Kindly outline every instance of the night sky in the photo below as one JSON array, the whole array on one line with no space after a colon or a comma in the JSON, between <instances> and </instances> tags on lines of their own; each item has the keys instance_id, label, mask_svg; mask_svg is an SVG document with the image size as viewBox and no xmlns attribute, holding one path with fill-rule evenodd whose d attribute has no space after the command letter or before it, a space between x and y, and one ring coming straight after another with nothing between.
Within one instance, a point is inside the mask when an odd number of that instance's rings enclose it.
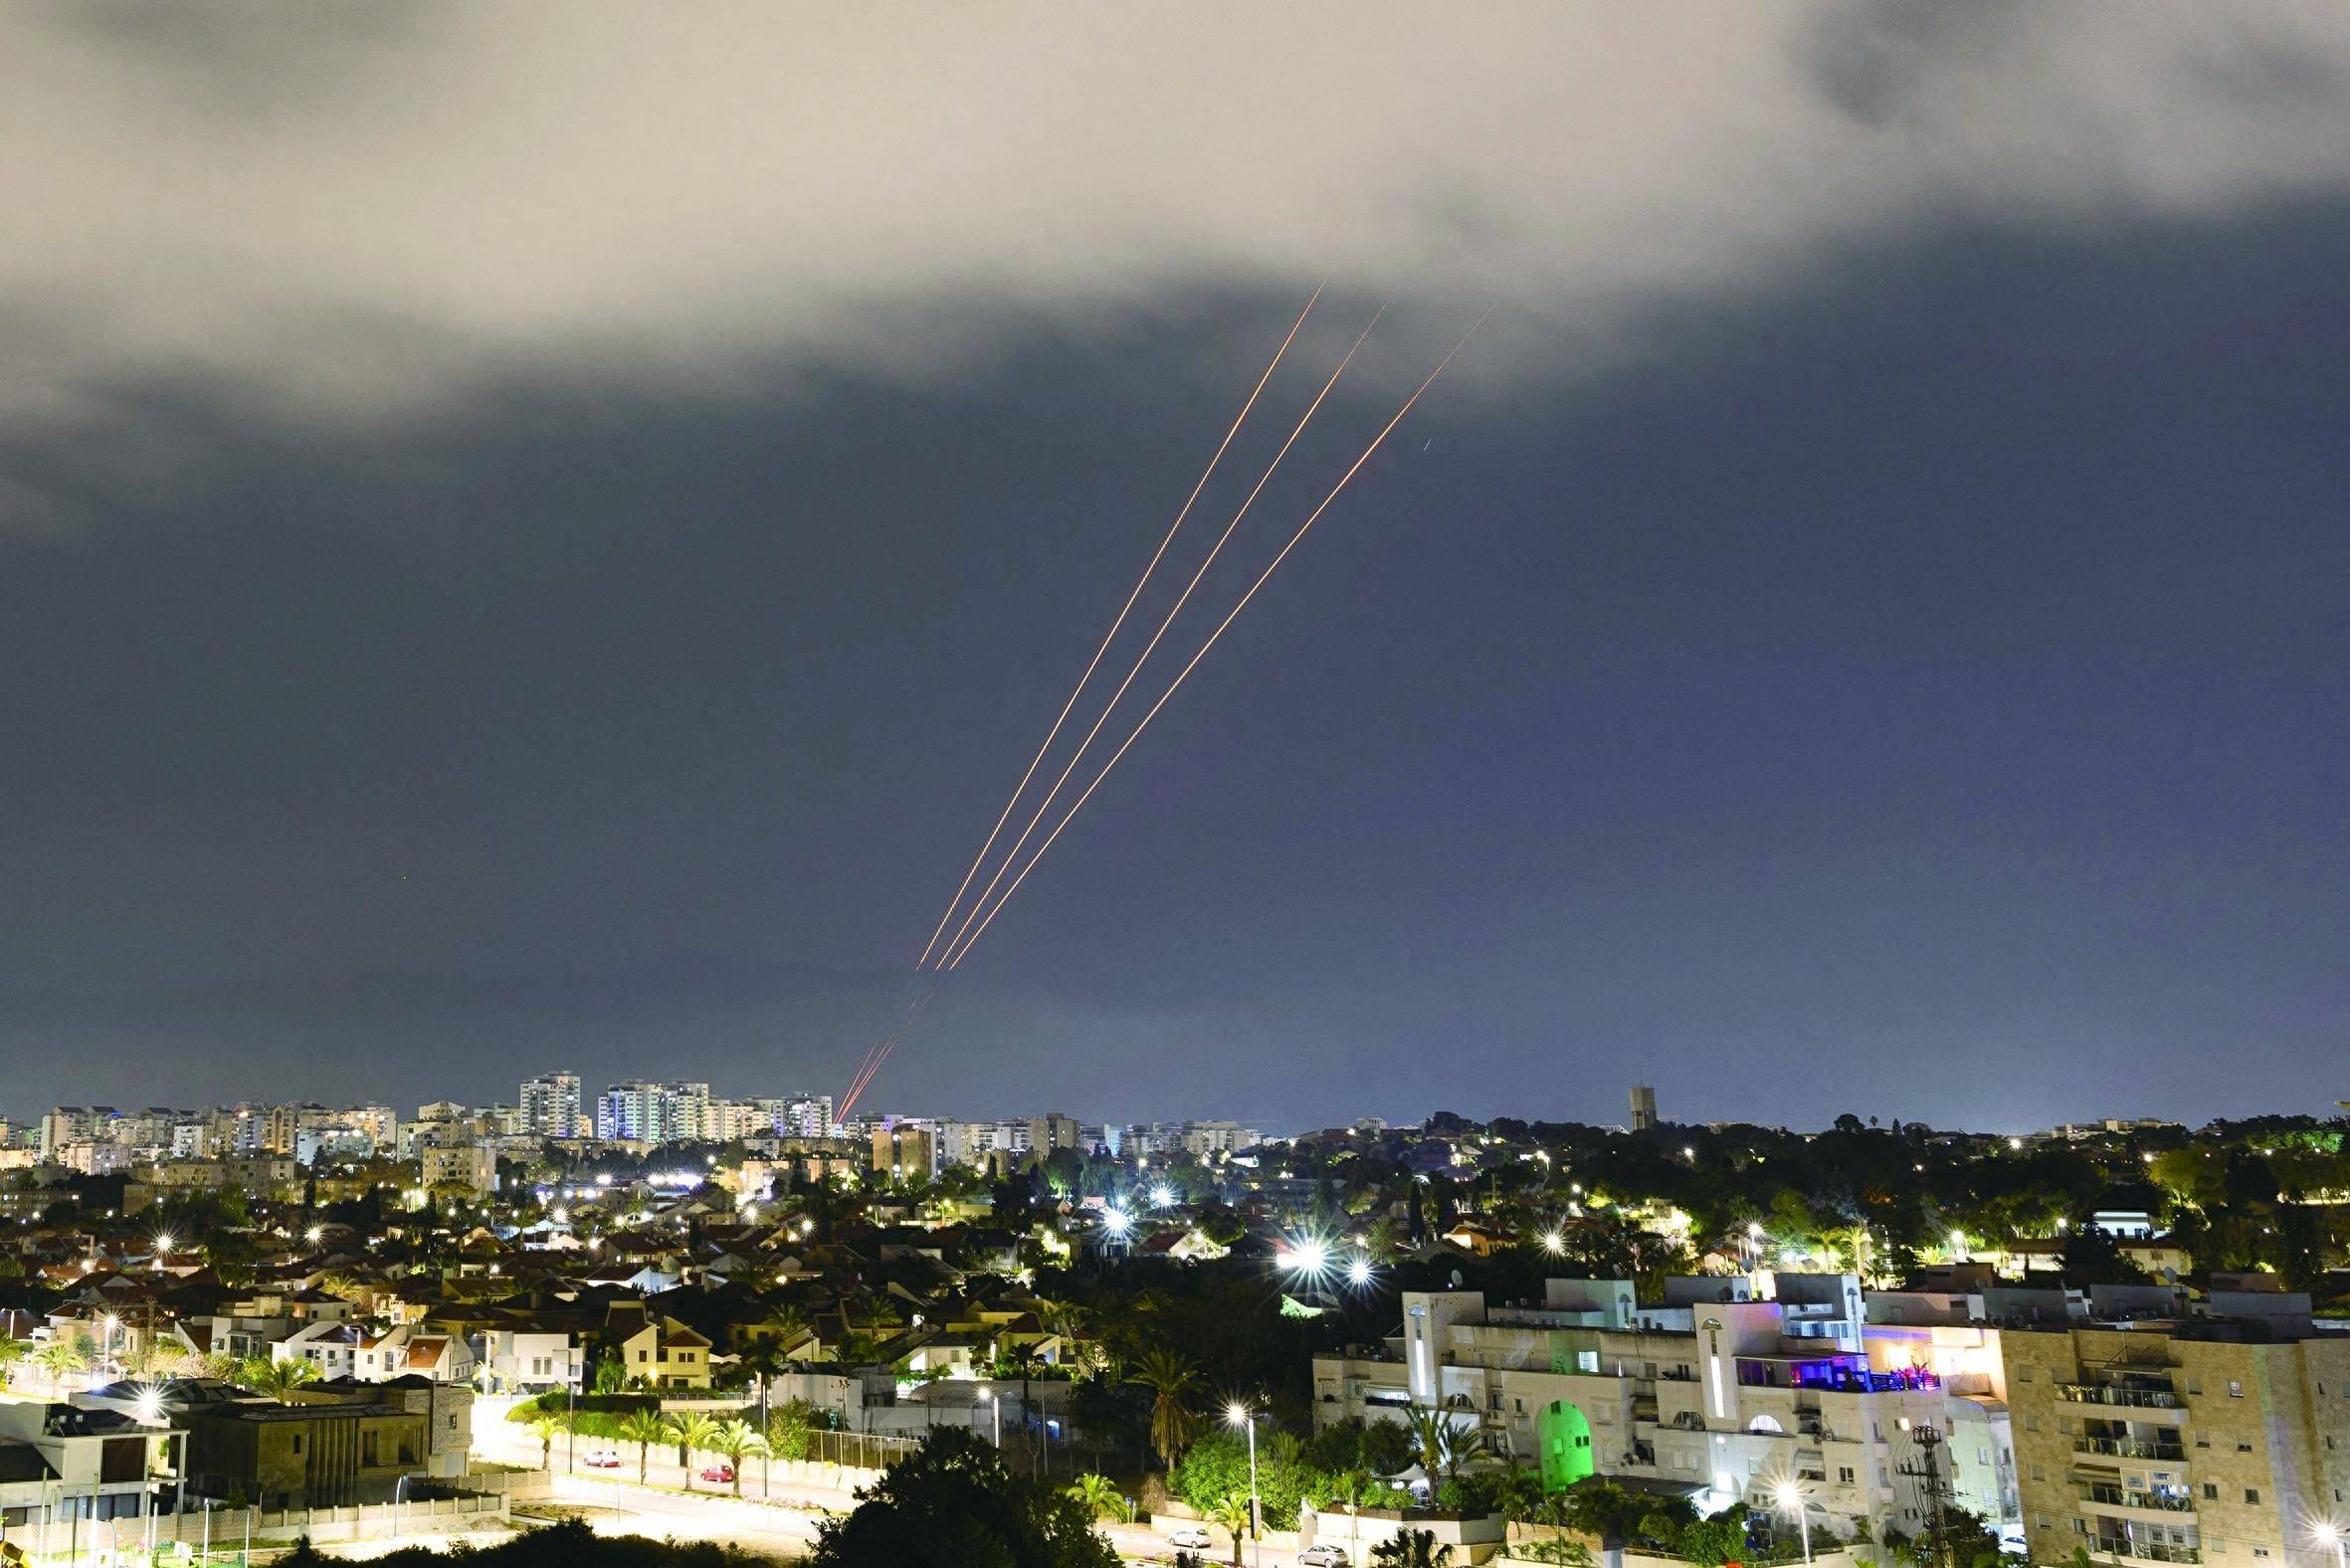
<instances>
[{"instance_id":1,"label":"night sky","mask_svg":"<svg viewBox=\"0 0 2350 1568\"><path fill-rule=\"evenodd\" d=\"M1170 557L1187 572L1372 310L1389 313L1200 593L1216 617L1477 311L1494 314L1123 762L905 1040L868 1103L924 1114L1235 1115L1277 1130L1434 1110L1622 1120L1626 1084L1653 1080L1667 1116L1824 1123L1842 1110L2015 1130L2096 1115L2330 1111L2350 1081L2350 20L2335 7L1879 8L1499 10L1459 38L1428 12L1071 11L964 37L967 21L601 11L576 28L420 3L236 30L126 7L26 7L0 98L0 1114L71 1102L507 1098L528 1072L704 1078L723 1094L839 1088L914 994L913 959L1011 785L1261 366L1324 271L1331 284ZM1177 667L1213 618L1169 633Z\"/></svg>"}]
</instances>

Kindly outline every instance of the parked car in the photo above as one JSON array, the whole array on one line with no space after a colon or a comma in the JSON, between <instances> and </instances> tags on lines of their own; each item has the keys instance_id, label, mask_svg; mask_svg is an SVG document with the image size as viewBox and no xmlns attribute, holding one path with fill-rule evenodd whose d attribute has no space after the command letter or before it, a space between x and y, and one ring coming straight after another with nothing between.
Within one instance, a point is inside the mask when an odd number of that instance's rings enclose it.
<instances>
[{"instance_id":1,"label":"parked car","mask_svg":"<svg viewBox=\"0 0 2350 1568\"><path fill-rule=\"evenodd\" d=\"M583 1462L587 1467L597 1469L618 1469L622 1467L623 1461L618 1451L603 1449L589 1451L583 1458Z\"/></svg>"},{"instance_id":2,"label":"parked car","mask_svg":"<svg viewBox=\"0 0 2350 1568\"><path fill-rule=\"evenodd\" d=\"M1193 1524L1182 1526L1173 1531L1168 1538L1170 1546L1185 1549L1210 1549L1214 1544L1209 1531L1202 1525Z\"/></svg>"},{"instance_id":3,"label":"parked car","mask_svg":"<svg viewBox=\"0 0 2350 1568\"><path fill-rule=\"evenodd\" d=\"M1348 1568L1349 1559L1345 1550L1335 1545L1319 1544L1301 1550L1295 1559L1299 1568Z\"/></svg>"},{"instance_id":4,"label":"parked car","mask_svg":"<svg viewBox=\"0 0 2350 1568\"><path fill-rule=\"evenodd\" d=\"M698 1473L700 1480L718 1483L731 1483L735 1478L735 1471L730 1465L719 1463L705 1467Z\"/></svg>"}]
</instances>

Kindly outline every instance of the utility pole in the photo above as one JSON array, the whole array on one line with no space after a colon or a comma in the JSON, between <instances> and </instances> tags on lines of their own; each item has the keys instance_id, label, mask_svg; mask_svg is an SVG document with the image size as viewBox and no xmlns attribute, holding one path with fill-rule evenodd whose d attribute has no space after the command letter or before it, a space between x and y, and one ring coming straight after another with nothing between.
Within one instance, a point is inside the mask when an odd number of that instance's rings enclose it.
<instances>
[{"instance_id":1,"label":"utility pole","mask_svg":"<svg viewBox=\"0 0 2350 1568\"><path fill-rule=\"evenodd\" d=\"M1897 1466L1898 1472L1918 1480L1927 1518L1928 1536L1928 1563L1931 1568L1951 1568L1948 1537L1948 1516L1951 1505L1940 1462L1941 1433L1931 1425L1913 1424L1904 1416L1898 1425L1909 1434L1917 1448L1918 1460Z\"/></svg>"}]
</instances>

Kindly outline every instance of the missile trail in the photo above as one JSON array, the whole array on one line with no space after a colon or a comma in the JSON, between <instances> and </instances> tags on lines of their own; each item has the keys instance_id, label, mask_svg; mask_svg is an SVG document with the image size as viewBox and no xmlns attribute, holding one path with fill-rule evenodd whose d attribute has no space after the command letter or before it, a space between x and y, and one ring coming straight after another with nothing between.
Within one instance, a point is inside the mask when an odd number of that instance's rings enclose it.
<instances>
[{"instance_id":1,"label":"missile trail","mask_svg":"<svg viewBox=\"0 0 2350 1568\"><path fill-rule=\"evenodd\" d=\"M1167 613L1060 774L947 944L950 953L962 939L1057 799L1092 743L1222 550L1385 312L1383 303L1327 379ZM943 960L938 967L952 967Z\"/></svg>"},{"instance_id":2,"label":"missile trail","mask_svg":"<svg viewBox=\"0 0 2350 1568\"><path fill-rule=\"evenodd\" d=\"M927 966L939 940L1017 804L1161 559L1277 366L1313 308L1326 283L1326 277L1313 293L1228 430L1158 547L1134 585L991 830L917 961L917 969Z\"/></svg>"},{"instance_id":3,"label":"missile trail","mask_svg":"<svg viewBox=\"0 0 2350 1568\"><path fill-rule=\"evenodd\" d=\"M895 1029L884 1039L870 1046L863 1062L849 1088L838 1103L834 1115L835 1121L845 1121L854 1105L937 991L937 982L926 982Z\"/></svg>"},{"instance_id":4,"label":"missile trail","mask_svg":"<svg viewBox=\"0 0 2350 1568\"><path fill-rule=\"evenodd\" d=\"M939 965L951 971L963 960L1059 837L1201 661L1319 518L1441 374L1485 318L1481 313L1424 380L1287 541L1137 724L1036 850L977 926Z\"/></svg>"}]
</instances>

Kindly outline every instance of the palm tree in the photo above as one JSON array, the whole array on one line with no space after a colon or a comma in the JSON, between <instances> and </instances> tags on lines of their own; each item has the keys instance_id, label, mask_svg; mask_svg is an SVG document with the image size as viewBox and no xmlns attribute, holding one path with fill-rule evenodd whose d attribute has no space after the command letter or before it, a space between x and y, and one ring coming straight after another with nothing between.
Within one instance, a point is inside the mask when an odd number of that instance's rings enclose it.
<instances>
[{"instance_id":1,"label":"palm tree","mask_svg":"<svg viewBox=\"0 0 2350 1568\"><path fill-rule=\"evenodd\" d=\"M629 1413L621 1422L618 1429L621 1440L638 1445L640 1452L640 1485L646 1484L649 1465L649 1451L652 1444L663 1440L666 1432L665 1425L658 1411L651 1409L639 1409Z\"/></svg>"},{"instance_id":2,"label":"palm tree","mask_svg":"<svg viewBox=\"0 0 2350 1568\"><path fill-rule=\"evenodd\" d=\"M246 1359L240 1366L236 1381L251 1391L277 1400L281 1403L291 1403L288 1397L294 1388L320 1379L319 1369L310 1361L258 1356Z\"/></svg>"},{"instance_id":3,"label":"palm tree","mask_svg":"<svg viewBox=\"0 0 2350 1568\"><path fill-rule=\"evenodd\" d=\"M709 1450L726 1458L732 1474L733 1491L738 1498L741 1494L741 1469L743 1460L749 1457L765 1457L768 1447L760 1433L740 1420L717 1423L705 1444Z\"/></svg>"},{"instance_id":4,"label":"palm tree","mask_svg":"<svg viewBox=\"0 0 2350 1568\"><path fill-rule=\"evenodd\" d=\"M696 1449L708 1449L718 1425L705 1413L688 1411L676 1413L666 1417L666 1427L669 1437L678 1445L680 1466L685 1470L685 1486L689 1491L693 1489L692 1454Z\"/></svg>"},{"instance_id":5,"label":"palm tree","mask_svg":"<svg viewBox=\"0 0 2350 1568\"><path fill-rule=\"evenodd\" d=\"M784 1369L787 1359L777 1343L769 1338L750 1342L738 1355L738 1364L756 1380L759 1427L764 1428L767 1417L770 1379Z\"/></svg>"},{"instance_id":6,"label":"palm tree","mask_svg":"<svg viewBox=\"0 0 2350 1568\"><path fill-rule=\"evenodd\" d=\"M1227 1531L1232 1539L1232 1568L1240 1568L1243 1538L1251 1523L1252 1511L1250 1494L1244 1489L1236 1489L1211 1502L1205 1511L1207 1521Z\"/></svg>"},{"instance_id":7,"label":"palm tree","mask_svg":"<svg viewBox=\"0 0 2350 1568\"><path fill-rule=\"evenodd\" d=\"M1381 1568L1448 1568L1454 1551L1450 1544L1437 1545L1433 1530L1403 1530L1373 1549L1370 1561Z\"/></svg>"},{"instance_id":8,"label":"palm tree","mask_svg":"<svg viewBox=\"0 0 2350 1568\"><path fill-rule=\"evenodd\" d=\"M1433 1407L1414 1407L1407 1418L1406 1427L1423 1469L1434 1483L1440 1479L1457 1479L1464 1458L1462 1436L1447 1412Z\"/></svg>"},{"instance_id":9,"label":"palm tree","mask_svg":"<svg viewBox=\"0 0 2350 1568\"><path fill-rule=\"evenodd\" d=\"M1329 1484L1328 1500L1344 1508L1350 1519L1348 1562L1352 1563L1359 1553L1359 1511L1366 1496L1370 1493L1373 1481L1368 1471L1360 1469L1350 1469L1333 1476Z\"/></svg>"},{"instance_id":10,"label":"palm tree","mask_svg":"<svg viewBox=\"0 0 2350 1568\"><path fill-rule=\"evenodd\" d=\"M0 1386L4 1386L14 1367L32 1354L32 1346L25 1341L0 1334Z\"/></svg>"},{"instance_id":11,"label":"palm tree","mask_svg":"<svg viewBox=\"0 0 2350 1568\"><path fill-rule=\"evenodd\" d=\"M550 1410L538 1410L528 1418L526 1425L540 1439L542 1446L541 1469L551 1470L551 1449L553 1437L567 1430L567 1421L562 1412Z\"/></svg>"},{"instance_id":12,"label":"palm tree","mask_svg":"<svg viewBox=\"0 0 2350 1568\"><path fill-rule=\"evenodd\" d=\"M53 1339L34 1353L33 1359L49 1374L53 1387L62 1387L62 1380L67 1373L86 1370L90 1362L86 1336Z\"/></svg>"},{"instance_id":13,"label":"palm tree","mask_svg":"<svg viewBox=\"0 0 2350 1568\"><path fill-rule=\"evenodd\" d=\"M1088 1472L1077 1476L1073 1484L1067 1488L1068 1494L1084 1506L1091 1518L1124 1521L1129 1515L1124 1496L1109 1478L1096 1472Z\"/></svg>"},{"instance_id":14,"label":"palm tree","mask_svg":"<svg viewBox=\"0 0 2350 1568\"><path fill-rule=\"evenodd\" d=\"M1155 1396L1151 1426L1152 1444L1167 1469L1171 1470L1199 1429L1199 1418L1189 1405L1187 1396L1198 1386L1200 1374L1197 1365L1162 1347L1150 1350L1130 1376L1132 1381L1152 1390Z\"/></svg>"},{"instance_id":15,"label":"palm tree","mask_svg":"<svg viewBox=\"0 0 2350 1568\"><path fill-rule=\"evenodd\" d=\"M1020 1405L1024 1440L1028 1440L1030 1427L1030 1395L1031 1379L1043 1363L1033 1342L1012 1346L1001 1359L1019 1379L1021 1388ZM1032 1457L1034 1452L1033 1439L1028 1444Z\"/></svg>"},{"instance_id":16,"label":"palm tree","mask_svg":"<svg viewBox=\"0 0 2350 1568\"><path fill-rule=\"evenodd\" d=\"M773 1309L769 1314L764 1325L771 1340L787 1358L813 1335L813 1326L806 1312L798 1305L786 1302Z\"/></svg>"}]
</instances>

